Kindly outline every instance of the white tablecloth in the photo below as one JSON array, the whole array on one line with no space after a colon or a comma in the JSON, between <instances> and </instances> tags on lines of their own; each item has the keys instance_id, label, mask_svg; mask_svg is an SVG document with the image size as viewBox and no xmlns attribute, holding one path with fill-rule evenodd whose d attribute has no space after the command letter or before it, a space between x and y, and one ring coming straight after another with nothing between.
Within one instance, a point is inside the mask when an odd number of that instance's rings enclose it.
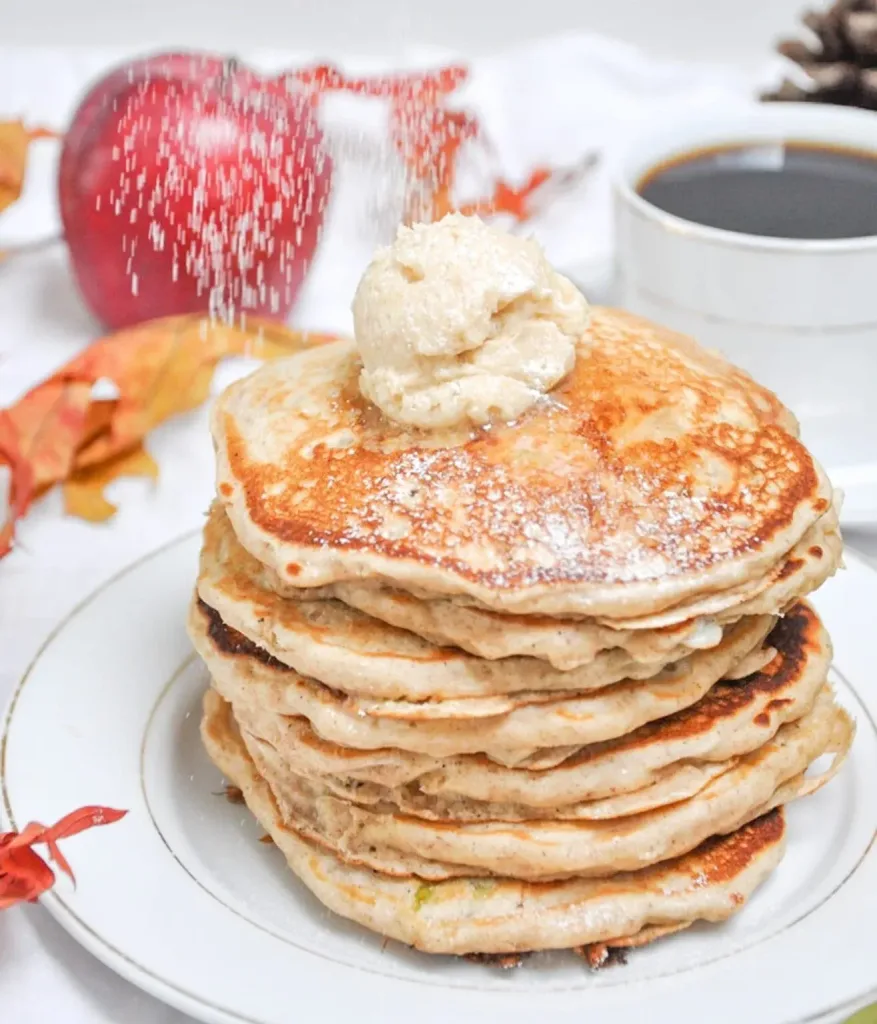
<instances>
[{"instance_id":1,"label":"white tablecloth","mask_svg":"<svg viewBox=\"0 0 877 1024\"><path fill-rule=\"evenodd\" d=\"M685 104L718 103L748 94L754 83L731 70L657 65L622 45L581 36L545 42L477 63L470 98L481 114L507 175L521 179L535 163L569 164L594 146L611 154L644 119L652 121ZM57 493L39 501L20 528L18 547L0 566L0 706L5 701L45 635L84 595L128 562L199 523L212 491L212 456L203 409L164 425L147 442L162 469L158 485L132 480L116 482L109 493L121 508L112 522L97 527L63 517ZM40 908L28 906L0 913L0 1018L19 1024L157 1024L187 1020L121 980L76 945ZM65 250L59 245L0 265L0 407L10 402L96 336L97 328L78 298L67 269ZM10 115L63 128L86 81L119 56L118 52L0 49L0 120ZM363 194L349 175L339 181L337 201L321 252L295 318L302 327L347 330L353 284L378 236L357 207ZM605 283L611 246L605 165L574 198L535 225L551 256L597 294ZM0 219L0 246L58 233L54 188L56 143L36 146L24 199ZM294 56L259 55L259 64L290 66ZM877 536L863 537L860 544L877 555ZM242 369L240 365L220 373L219 382ZM343 109L338 117L359 116Z\"/></svg>"}]
</instances>

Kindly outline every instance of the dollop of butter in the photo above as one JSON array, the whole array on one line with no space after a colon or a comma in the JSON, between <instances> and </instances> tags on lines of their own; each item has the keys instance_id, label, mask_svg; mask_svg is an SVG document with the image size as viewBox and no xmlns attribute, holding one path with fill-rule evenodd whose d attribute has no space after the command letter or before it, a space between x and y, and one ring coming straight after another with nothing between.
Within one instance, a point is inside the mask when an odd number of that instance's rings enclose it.
<instances>
[{"instance_id":1,"label":"dollop of butter","mask_svg":"<svg viewBox=\"0 0 877 1024\"><path fill-rule=\"evenodd\" d=\"M394 243L378 251L360 281L353 303L354 331L363 366L360 378L360 391L394 421L413 427L432 429L515 419L570 372L589 321L589 304L574 285L551 267L537 241L516 237L485 224L479 218L452 214L433 224L400 228Z\"/></svg>"}]
</instances>

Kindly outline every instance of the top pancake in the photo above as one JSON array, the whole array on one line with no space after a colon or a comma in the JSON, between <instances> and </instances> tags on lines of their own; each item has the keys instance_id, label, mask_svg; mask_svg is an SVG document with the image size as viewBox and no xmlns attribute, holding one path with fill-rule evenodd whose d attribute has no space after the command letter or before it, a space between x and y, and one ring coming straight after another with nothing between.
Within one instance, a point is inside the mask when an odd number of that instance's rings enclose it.
<instances>
[{"instance_id":1,"label":"top pancake","mask_svg":"<svg viewBox=\"0 0 877 1024\"><path fill-rule=\"evenodd\" d=\"M465 431L418 433L387 420L358 393L359 364L353 343L337 342L268 365L224 392L213 411L218 490L240 542L291 586L310 587L367 576L419 593L456 595L491 608L524 613L626 617L651 614L691 597L741 585L766 573L831 505L827 479L797 437L797 424L775 396L719 357L681 336L619 311L597 310L569 378L515 423Z\"/></svg>"}]
</instances>

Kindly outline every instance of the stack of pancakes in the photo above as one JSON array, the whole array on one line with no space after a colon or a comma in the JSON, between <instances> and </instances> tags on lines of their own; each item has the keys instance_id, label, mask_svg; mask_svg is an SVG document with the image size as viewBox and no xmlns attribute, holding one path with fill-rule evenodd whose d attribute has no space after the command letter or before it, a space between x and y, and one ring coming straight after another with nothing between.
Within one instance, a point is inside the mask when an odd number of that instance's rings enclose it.
<instances>
[{"instance_id":1,"label":"stack of pancakes","mask_svg":"<svg viewBox=\"0 0 877 1024\"><path fill-rule=\"evenodd\" d=\"M827 683L830 641L805 596L832 574L842 558L836 504L825 475L797 438L797 424L775 396L692 342L631 316L598 309L569 378L515 423L420 434L386 420L359 394L357 350L346 341L324 345L263 368L225 391L213 413L219 495L207 522L189 633L212 678L202 730L208 752L279 847L295 874L331 909L377 931L433 953L498 954L572 947L599 961L611 947L638 945L701 920L718 921L732 915L781 859L786 837L782 805L819 788L841 764L854 730ZM835 755L820 777L806 771L825 752Z\"/></svg>"}]
</instances>

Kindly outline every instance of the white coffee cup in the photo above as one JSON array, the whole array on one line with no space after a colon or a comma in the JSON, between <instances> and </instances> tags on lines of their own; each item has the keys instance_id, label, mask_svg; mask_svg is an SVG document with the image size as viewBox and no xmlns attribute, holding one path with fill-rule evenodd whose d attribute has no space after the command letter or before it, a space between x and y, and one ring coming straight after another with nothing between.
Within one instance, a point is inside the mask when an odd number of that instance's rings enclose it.
<instances>
[{"instance_id":1,"label":"white coffee cup","mask_svg":"<svg viewBox=\"0 0 877 1024\"><path fill-rule=\"evenodd\" d=\"M635 142L617 163L614 178L616 237L615 304L692 336L708 347L716 348L780 395L799 417L805 437L822 460L842 474L847 466L865 487L854 500L862 502L862 519L877 518L877 236L832 240L802 240L759 236L703 226L663 211L640 196L636 189L648 172L664 162L699 149L725 145L789 141L843 146L877 153L877 113L817 104L752 103L714 111L701 111L661 125Z\"/></svg>"}]
</instances>

